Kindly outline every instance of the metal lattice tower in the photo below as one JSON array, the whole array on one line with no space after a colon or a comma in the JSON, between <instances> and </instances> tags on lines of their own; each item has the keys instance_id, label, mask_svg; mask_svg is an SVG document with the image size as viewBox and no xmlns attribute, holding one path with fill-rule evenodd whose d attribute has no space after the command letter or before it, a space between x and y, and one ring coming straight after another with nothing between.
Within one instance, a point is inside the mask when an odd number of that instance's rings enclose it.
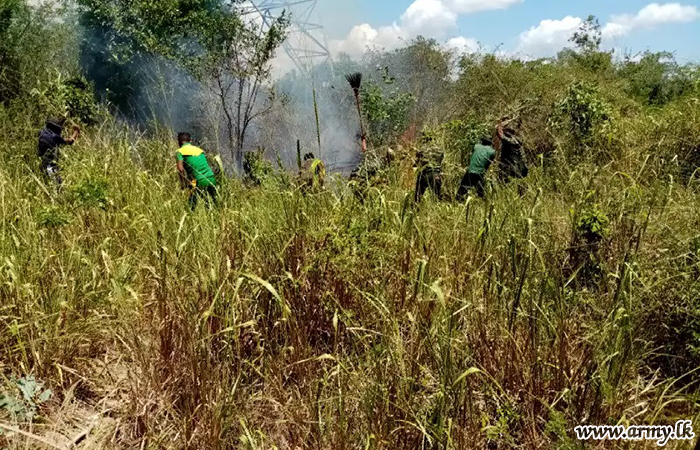
<instances>
[{"instance_id":1,"label":"metal lattice tower","mask_svg":"<svg viewBox=\"0 0 700 450\"><path fill-rule=\"evenodd\" d=\"M330 60L330 53L323 37L323 26L313 21L313 13L318 0L252 0L243 9L243 15L260 15L263 27L268 27L284 12L290 20L287 40L283 43L283 48L299 70L304 73L310 73L316 65Z\"/></svg>"}]
</instances>

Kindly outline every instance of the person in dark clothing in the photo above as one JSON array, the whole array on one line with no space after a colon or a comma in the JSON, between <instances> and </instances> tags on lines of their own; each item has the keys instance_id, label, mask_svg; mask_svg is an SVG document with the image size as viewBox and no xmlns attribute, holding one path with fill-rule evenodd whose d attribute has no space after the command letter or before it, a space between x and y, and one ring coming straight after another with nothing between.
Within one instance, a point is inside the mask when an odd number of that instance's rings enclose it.
<instances>
[{"instance_id":1,"label":"person in dark clothing","mask_svg":"<svg viewBox=\"0 0 700 450\"><path fill-rule=\"evenodd\" d=\"M504 183L508 183L512 178L521 179L528 176L529 171L522 152L522 145L517 136L517 132L515 127L511 125L512 121L508 120L504 120L498 127L498 134L501 144L499 175L500 180Z\"/></svg>"},{"instance_id":2,"label":"person in dark clothing","mask_svg":"<svg viewBox=\"0 0 700 450\"><path fill-rule=\"evenodd\" d=\"M38 143L38 155L41 161L41 170L46 178L52 180L60 186L62 183L59 166L60 148L66 145L72 145L79 135L80 129L74 125L72 137L65 139L61 136L64 124L64 120L60 119L49 119L46 123L45 128L40 131Z\"/></svg>"},{"instance_id":3,"label":"person in dark clothing","mask_svg":"<svg viewBox=\"0 0 700 450\"><path fill-rule=\"evenodd\" d=\"M442 152L432 136L428 134L424 134L422 138L422 147L417 153L417 175L415 193L415 202L418 203L428 189L432 190L438 199L442 201L442 164L444 157L444 153Z\"/></svg>"},{"instance_id":4,"label":"person in dark clothing","mask_svg":"<svg viewBox=\"0 0 700 450\"><path fill-rule=\"evenodd\" d=\"M457 193L457 201L461 203L473 188L479 197L484 197L485 193L485 175L496 156L496 152L492 147L492 140L488 137L483 137L480 144L475 145L468 170L462 180Z\"/></svg>"},{"instance_id":5,"label":"person in dark clothing","mask_svg":"<svg viewBox=\"0 0 700 450\"><path fill-rule=\"evenodd\" d=\"M388 149L383 154L377 149L373 148L362 154L362 159L356 168L351 172L348 183L356 198L363 204L370 188L381 186L387 183L388 172L395 156L393 150Z\"/></svg>"}]
</instances>

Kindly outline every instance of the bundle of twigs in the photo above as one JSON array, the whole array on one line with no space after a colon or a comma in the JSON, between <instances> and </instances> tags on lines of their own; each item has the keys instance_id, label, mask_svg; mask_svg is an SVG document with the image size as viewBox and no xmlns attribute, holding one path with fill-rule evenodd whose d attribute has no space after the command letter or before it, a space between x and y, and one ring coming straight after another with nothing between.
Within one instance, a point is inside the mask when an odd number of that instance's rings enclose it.
<instances>
[{"instance_id":1,"label":"bundle of twigs","mask_svg":"<svg viewBox=\"0 0 700 450\"><path fill-rule=\"evenodd\" d=\"M362 115L361 105L360 90L362 82L362 74L358 72L346 75L346 79L350 85L353 90L355 97L359 119L360 122L361 138L364 141L366 138ZM364 150L364 144L363 146L363 152Z\"/></svg>"}]
</instances>

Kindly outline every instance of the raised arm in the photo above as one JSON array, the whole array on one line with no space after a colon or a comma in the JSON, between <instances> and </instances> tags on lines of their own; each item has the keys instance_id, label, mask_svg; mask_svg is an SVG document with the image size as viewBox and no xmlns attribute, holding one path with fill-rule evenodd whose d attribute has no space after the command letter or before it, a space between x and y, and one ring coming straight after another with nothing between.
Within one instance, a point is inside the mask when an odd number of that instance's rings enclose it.
<instances>
[{"instance_id":1,"label":"raised arm","mask_svg":"<svg viewBox=\"0 0 700 450\"><path fill-rule=\"evenodd\" d=\"M499 124L497 127L497 131L499 139L504 139L505 135L505 133L503 127L503 123L499 123Z\"/></svg>"},{"instance_id":2,"label":"raised arm","mask_svg":"<svg viewBox=\"0 0 700 450\"><path fill-rule=\"evenodd\" d=\"M66 144L71 145L76 141L80 134L80 129L81 128L76 125L74 126L73 127L73 132L71 136L65 140Z\"/></svg>"}]
</instances>

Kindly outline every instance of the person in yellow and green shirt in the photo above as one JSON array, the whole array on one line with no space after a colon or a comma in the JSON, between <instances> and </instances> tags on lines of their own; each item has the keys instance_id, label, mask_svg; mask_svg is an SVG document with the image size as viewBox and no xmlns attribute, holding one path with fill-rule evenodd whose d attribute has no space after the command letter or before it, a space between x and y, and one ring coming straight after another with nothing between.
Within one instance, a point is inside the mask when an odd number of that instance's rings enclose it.
<instances>
[{"instance_id":1,"label":"person in yellow and green shirt","mask_svg":"<svg viewBox=\"0 0 700 450\"><path fill-rule=\"evenodd\" d=\"M204 151L191 143L192 139L189 133L183 132L178 134L178 140L179 148L176 153L177 167L180 177L182 188L190 190L189 205L192 211L195 210L200 198L204 199L208 207L216 203L217 189L216 177L206 158Z\"/></svg>"}]
</instances>

